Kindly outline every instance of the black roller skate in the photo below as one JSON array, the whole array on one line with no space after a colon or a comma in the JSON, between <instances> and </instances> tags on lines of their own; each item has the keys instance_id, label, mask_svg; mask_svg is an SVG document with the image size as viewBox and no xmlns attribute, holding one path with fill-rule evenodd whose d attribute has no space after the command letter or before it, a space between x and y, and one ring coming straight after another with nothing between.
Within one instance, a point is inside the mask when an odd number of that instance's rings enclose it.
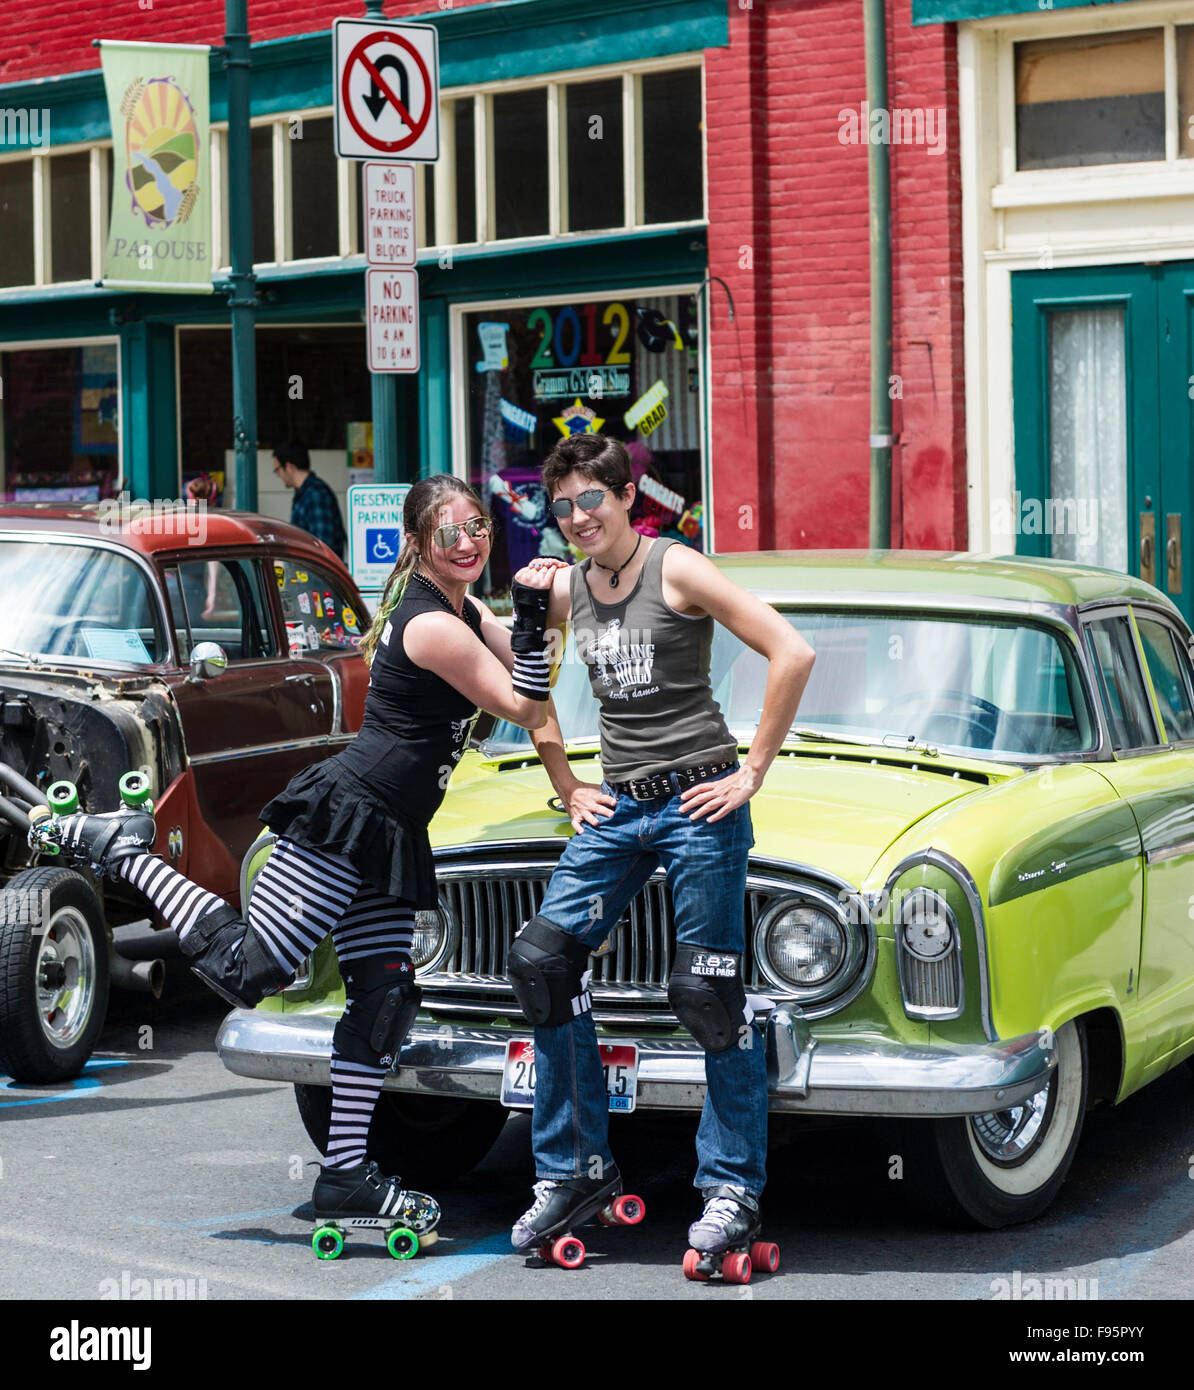
<instances>
[{"instance_id":1,"label":"black roller skate","mask_svg":"<svg viewBox=\"0 0 1194 1390\"><path fill-rule=\"evenodd\" d=\"M440 1205L427 1194L404 1189L399 1178L383 1176L376 1161L369 1161L352 1167L323 1169L315 1184L311 1205L317 1223L311 1244L319 1259L335 1260L344 1251L344 1229L376 1229L384 1231L387 1249L393 1258L404 1260L433 1245L438 1239L436 1228L441 1218Z\"/></svg>"},{"instance_id":2,"label":"black roller skate","mask_svg":"<svg viewBox=\"0 0 1194 1390\"><path fill-rule=\"evenodd\" d=\"M718 1273L726 1283L748 1284L755 1268L771 1273L779 1268L779 1248L776 1244L754 1240L761 1227L758 1200L742 1186L724 1184L704 1190L705 1207L702 1216L690 1226L688 1236L690 1248L684 1256L683 1271L688 1280L707 1281Z\"/></svg>"},{"instance_id":3,"label":"black roller skate","mask_svg":"<svg viewBox=\"0 0 1194 1390\"><path fill-rule=\"evenodd\" d=\"M519 1251L535 1250L542 1259L564 1268L576 1268L583 1264L586 1247L572 1233L572 1228L596 1217L603 1225L635 1225L644 1219L646 1208L641 1197L621 1193L622 1182L617 1167L613 1167L600 1179L576 1178L565 1180L545 1179L534 1183L535 1199L531 1207L518 1219L512 1231L512 1245Z\"/></svg>"},{"instance_id":4,"label":"black roller skate","mask_svg":"<svg viewBox=\"0 0 1194 1390\"><path fill-rule=\"evenodd\" d=\"M102 876L117 862L131 856L151 852L156 838L156 826L151 808L137 807L100 814L75 813L41 818L33 824L29 835L31 847L40 852L57 854L62 862L75 866L88 867L96 874Z\"/></svg>"}]
</instances>

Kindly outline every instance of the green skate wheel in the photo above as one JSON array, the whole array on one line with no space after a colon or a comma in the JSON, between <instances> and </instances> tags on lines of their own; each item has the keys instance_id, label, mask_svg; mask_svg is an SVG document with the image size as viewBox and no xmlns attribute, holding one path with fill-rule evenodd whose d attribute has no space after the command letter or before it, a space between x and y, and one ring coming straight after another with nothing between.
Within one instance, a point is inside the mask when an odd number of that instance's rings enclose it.
<instances>
[{"instance_id":1,"label":"green skate wheel","mask_svg":"<svg viewBox=\"0 0 1194 1390\"><path fill-rule=\"evenodd\" d=\"M128 771L120 779L118 786L119 793L125 806L132 808L140 807L149 801L151 786L148 776L139 771Z\"/></svg>"},{"instance_id":2,"label":"green skate wheel","mask_svg":"<svg viewBox=\"0 0 1194 1390\"><path fill-rule=\"evenodd\" d=\"M54 815L70 815L79 809L79 801L77 789L74 783L65 780L61 780L51 784L46 793L47 803Z\"/></svg>"},{"instance_id":3,"label":"green skate wheel","mask_svg":"<svg viewBox=\"0 0 1194 1390\"><path fill-rule=\"evenodd\" d=\"M320 1226L314 1233L312 1240L312 1247L318 1258L324 1260L334 1260L342 1253L344 1246L343 1236L339 1229L333 1226Z\"/></svg>"},{"instance_id":4,"label":"green skate wheel","mask_svg":"<svg viewBox=\"0 0 1194 1390\"><path fill-rule=\"evenodd\" d=\"M412 1258L417 1252L419 1248L419 1239L411 1230L404 1228L396 1228L388 1234L386 1242L387 1248L392 1257L399 1260L406 1260Z\"/></svg>"}]
</instances>

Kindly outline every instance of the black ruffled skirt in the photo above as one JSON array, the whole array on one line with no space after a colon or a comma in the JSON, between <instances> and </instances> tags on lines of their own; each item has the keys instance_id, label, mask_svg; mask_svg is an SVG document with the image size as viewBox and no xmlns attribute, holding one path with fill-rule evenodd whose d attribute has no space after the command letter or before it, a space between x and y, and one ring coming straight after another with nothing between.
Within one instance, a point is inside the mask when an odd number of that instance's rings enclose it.
<instances>
[{"instance_id":1,"label":"black ruffled skirt","mask_svg":"<svg viewBox=\"0 0 1194 1390\"><path fill-rule=\"evenodd\" d=\"M435 867L426 826L399 816L373 798L367 786L333 757L306 769L294 777L285 790L264 807L259 816L273 833L308 847L344 857L357 869L363 881L385 895L414 902L419 909L435 909L437 902Z\"/></svg>"}]
</instances>

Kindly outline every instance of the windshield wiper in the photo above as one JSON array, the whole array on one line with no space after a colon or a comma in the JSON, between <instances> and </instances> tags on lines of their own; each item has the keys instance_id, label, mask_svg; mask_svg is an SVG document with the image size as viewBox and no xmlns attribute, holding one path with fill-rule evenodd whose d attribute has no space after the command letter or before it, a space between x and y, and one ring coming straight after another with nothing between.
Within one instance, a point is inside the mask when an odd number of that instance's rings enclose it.
<instances>
[{"instance_id":1,"label":"windshield wiper","mask_svg":"<svg viewBox=\"0 0 1194 1390\"><path fill-rule=\"evenodd\" d=\"M40 659L36 654L0 646L0 654L10 656L14 656L27 661L32 665L38 665Z\"/></svg>"},{"instance_id":2,"label":"windshield wiper","mask_svg":"<svg viewBox=\"0 0 1194 1390\"><path fill-rule=\"evenodd\" d=\"M803 726L793 726L788 732L813 741L834 742L857 746L897 748L903 751L920 752L927 756L938 756L939 751L936 745L918 740L915 735L884 734L878 739L842 733L832 733Z\"/></svg>"}]
</instances>

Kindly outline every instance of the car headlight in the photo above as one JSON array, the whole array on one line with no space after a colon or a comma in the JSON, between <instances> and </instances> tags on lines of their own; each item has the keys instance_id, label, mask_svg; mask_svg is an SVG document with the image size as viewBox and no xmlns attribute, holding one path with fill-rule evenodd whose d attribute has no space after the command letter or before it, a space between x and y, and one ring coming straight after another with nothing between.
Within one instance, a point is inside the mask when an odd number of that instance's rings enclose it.
<instances>
[{"instance_id":1,"label":"car headlight","mask_svg":"<svg viewBox=\"0 0 1194 1390\"><path fill-rule=\"evenodd\" d=\"M442 954L449 936L449 920L442 906L432 910L416 911L412 945L412 961L417 970L423 968Z\"/></svg>"},{"instance_id":2,"label":"car headlight","mask_svg":"<svg viewBox=\"0 0 1194 1390\"><path fill-rule=\"evenodd\" d=\"M756 960L766 975L782 988L790 989L805 997L821 997L838 989L843 973L858 954L843 915L828 897L811 890L798 895L785 896L771 906L760 918L755 933Z\"/></svg>"}]
</instances>

